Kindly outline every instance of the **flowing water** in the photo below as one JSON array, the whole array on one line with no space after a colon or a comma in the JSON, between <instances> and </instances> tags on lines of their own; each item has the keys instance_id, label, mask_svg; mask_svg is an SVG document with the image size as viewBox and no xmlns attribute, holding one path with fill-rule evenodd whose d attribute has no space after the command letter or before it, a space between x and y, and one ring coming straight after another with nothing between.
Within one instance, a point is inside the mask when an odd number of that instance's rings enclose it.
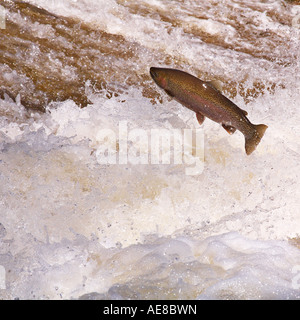
<instances>
[{"instance_id":1,"label":"flowing water","mask_svg":"<svg viewBox=\"0 0 300 320\"><path fill-rule=\"evenodd\" d=\"M300 6L298 1L255 0L193 0L32 0L25 2L0 0L0 297L4 299L246 299L300 299L300 212L299 208L300 140L299 122L300 118ZM204 80L220 80L223 84L223 92L241 108L247 110L250 122L269 125L266 133L256 150L249 156L245 155L243 134L237 132L231 136L218 124L207 119L201 127L195 119L195 114L171 99L155 85L148 72L151 66L177 68L195 75ZM158 144L160 155L153 152Z\"/></svg>"}]
</instances>

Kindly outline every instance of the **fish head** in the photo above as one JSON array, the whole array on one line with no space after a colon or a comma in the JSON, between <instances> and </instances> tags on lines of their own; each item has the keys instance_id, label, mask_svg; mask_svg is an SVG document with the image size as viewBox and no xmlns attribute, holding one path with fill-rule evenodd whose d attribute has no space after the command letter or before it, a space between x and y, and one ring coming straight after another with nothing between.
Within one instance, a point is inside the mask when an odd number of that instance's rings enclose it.
<instances>
[{"instance_id":1,"label":"fish head","mask_svg":"<svg viewBox=\"0 0 300 320\"><path fill-rule=\"evenodd\" d=\"M157 85L163 89L167 89L168 83L167 79L168 79L167 75L165 71L166 70L162 68L158 68L152 67L150 69L150 74L153 79Z\"/></svg>"}]
</instances>

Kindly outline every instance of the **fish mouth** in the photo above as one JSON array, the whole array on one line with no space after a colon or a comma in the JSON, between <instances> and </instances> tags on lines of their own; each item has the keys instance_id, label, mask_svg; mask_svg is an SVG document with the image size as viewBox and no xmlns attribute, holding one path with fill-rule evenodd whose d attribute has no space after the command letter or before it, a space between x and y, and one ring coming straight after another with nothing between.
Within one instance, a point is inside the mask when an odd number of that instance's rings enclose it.
<instances>
[{"instance_id":1,"label":"fish mouth","mask_svg":"<svg viewBox=\"0 0 300 320\"><path fill-rule=\"evenodd\" d=\"M151 77L155 80L158 76L155 70L157 69L153 67L150 68L150 73Z\"/></svg>"}]
</instances>

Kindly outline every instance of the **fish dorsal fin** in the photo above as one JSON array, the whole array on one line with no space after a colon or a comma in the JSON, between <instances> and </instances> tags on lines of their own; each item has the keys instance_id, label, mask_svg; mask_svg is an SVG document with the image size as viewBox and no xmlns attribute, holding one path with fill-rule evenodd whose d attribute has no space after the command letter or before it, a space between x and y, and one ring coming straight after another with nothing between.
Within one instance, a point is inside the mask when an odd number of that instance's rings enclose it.
<instances>
[{"instance_id":1,"label":"fish dorsal fin","mask_svg":"<svg viewBox=\"0 0 300 320\"><path fill-rule=\"evenodd\" d=\"M248 115L247 111L246 111L242 109L240 109L246 117Z\"/></svg>"},{"instance_id":2,"label":"fish dorsal fin","mask_svg":"<svg viewBox=\"0 0 300 320\"><path fill-rule=\"evenodd\" d=\"M207 82L216 89L221 92L222 90L222 86L223 88L222 82L219 80L212 80Z\"/></svg>"}]
</instances>

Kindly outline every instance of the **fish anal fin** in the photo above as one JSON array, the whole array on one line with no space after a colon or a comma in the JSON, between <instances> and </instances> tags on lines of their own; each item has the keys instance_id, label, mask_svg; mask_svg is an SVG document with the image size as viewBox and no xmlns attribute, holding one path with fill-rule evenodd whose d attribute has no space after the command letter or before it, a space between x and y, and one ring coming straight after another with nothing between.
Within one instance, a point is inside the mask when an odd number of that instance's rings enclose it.
<instances>
[{"instance_id":1,"label":"fish anal fin","mask_svg":"<svg viewBox=\"0 0 300 320\"><path fill-rule=\"evenodd\" d=\"M196 113L196 117L200 125L202 125L205 119L205 116L204 115L200 113Z\"/></svg>"},{"instance_id":2,"label":"fish anal fin","mask_svg":"<svg viewBox=\"0 0 300 320\"><path fill-rule=\"evenodd\" d=\"M236 130L237 129L229 125L222 124L222 126L229 134L233 134Z\"/></svg>"}]
</instances>

